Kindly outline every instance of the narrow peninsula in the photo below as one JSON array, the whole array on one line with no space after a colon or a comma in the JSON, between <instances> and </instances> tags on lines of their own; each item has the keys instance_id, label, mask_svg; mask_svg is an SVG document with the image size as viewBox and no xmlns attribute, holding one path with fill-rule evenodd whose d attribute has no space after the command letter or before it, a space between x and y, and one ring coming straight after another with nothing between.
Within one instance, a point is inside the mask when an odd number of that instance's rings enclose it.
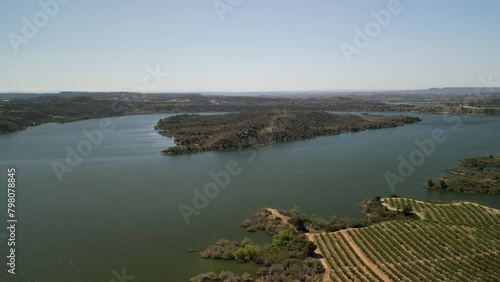
<instances>
[{"instance_id":1,"label":"narrow peninsula","mask_svg":"<svg viewBox=\"0 0 500 282\"><path fill-rule=\"evenodd\" d=\"M154 128L162 135L174 138L175 146L165 149L161 153L171 155L216 150L236 149L261 146L279 142L307 139L319 136L330 135L371 129L395 127L413 123L420 121L419 117L401 116L385 116L364 114L360 115L346 114L335 114L322 111L287 111L277 110L275 111L252 111L236 113L212 115L180 115L161 119Z\"/></svg>"},{"instance_id":2,"label":"narrow peninsula","mask_svg":"<svg viewBox=\"0 0 500 282\"><path fill-rule=\"evenodd\" d=\"M424 186L430 189L434 189L455 192L481 194L500 195L500 157L491 155L490 156L476 157L459 160L458 163L462 168L444 170L452 176L446 176L435 182L429 179Z\"/></svg>"},{"instance_id":3,"label":"narrow peninsula","mask_svg":"<svg viewBox=\"0 0 500 282\"><path fill-rule=\"evenodd\" d=\"M286 210L267 208L260 209L253 217L242 222L241 226L251 232L262 231L272 235L272 239L266 244L258 244L245 237L241 242L222 239L199 253L202 258L208 259L231 260L243 263L249 263L261 266L254 277L247 273L240 275L228 271L203 273L191 278L190 282L216 282L225 281L248 282L287 281L316 282L337 281L497 281L500 274L500 259L498 255L500 248L500 210L474 203L464 201L444 203L436 203L393 196L385 198L378 197L362 202L363 218L355 219L333 217L329 220L314 215L306 215L297 208Z\"/></svg>"}]
</instances>

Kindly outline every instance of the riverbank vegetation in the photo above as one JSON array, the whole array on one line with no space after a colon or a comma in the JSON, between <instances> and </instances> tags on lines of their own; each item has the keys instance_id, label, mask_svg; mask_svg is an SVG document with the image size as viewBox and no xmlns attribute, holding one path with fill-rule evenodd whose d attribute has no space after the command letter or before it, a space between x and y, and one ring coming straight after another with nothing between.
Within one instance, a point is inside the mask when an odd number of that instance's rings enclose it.
<instances>
[{"instance_id":1,"label":"riverbank vegetation","mask_svg":"<svg viewBox=\"0 0 500 282\"><path fill-rule=\"evenodd\" d=\"M229 260L235 260L242 263L251 263L264 266L256 273L262 278L255 280L246 275L243 276L233 275L233 280L227 281L321 281L321 274L325 271L319 260L313 258L316 245L305 237L305 235L289 227L281 226L272 237L272 243L262 246L258 246L247 238L240 242L231 241L223 239L199 253L201 257L205 258ZM191 282L225 281L227 280L219 280L211 273L204 273L190 279Z\"/></svg>"},{"instance_id":2,"label":"riverbank vegetation","mask_svg":"<svg viewBox=\"0 0 500 282\"><path fill-rule=\"evenodd\" d=\"M404 208L392 210L383 205L380 196L363 202L361 206L365 215L365 219L350 219L346 218L326 220L315 215L308 216L300 212L299 208L279 211L267 208L261 209L254 214L253 218L244 220L241 226L251 233L259 230L264 231L272 235L272 243L260 247L247 238L239 242L221 239L215 244L200 252L200 256L207 259L235 260L239 262L258 264L264 266L256 273L262 278L255 280L251 280L250 276L243 276L233 275L230 281L323 281L324 265L320 262L316 253L317 245L308 238L308 233L315 234L332 230L339 230L349 228L361 228L371 224L389 220L409 218L416 218L408 205L404 214ZM190 282L199 282L222 281L217 274L210 272L193 277ZM227 276L228 272L222 273Z\"/></svg>"},{"instance_id":3,"label":"riverbank vegetation","mask_svg":"<svg viewBox=\"0 0 500 282\"><path fill-rule=\"evenodd\" d=\"M369 226L373 224L391 220L415 218L415 216L411 208L406 206L396 210L391 210L384 206L380 200L380 197L374 197L376 198L364 201L361 205L363 216L363 218L351 218L345 217L339 218L335 216L328 220L315 215L308 215L301 213L299 209L295 208L290 210L282 210L280 213L289 217L288 222L294 226L297 230L305 232L320 232L324 231L329 232L333 232L349 228L359 228Z\"/></svg>"},{"instance_id":4,"label":"riverbank vegetation","mask_svg":"<svg viewBox=\"0 0 500 282\"><path fill-rule=\"evenodd\" d=\"M204 151L245 148L265 145L278 142L307 139L325 135L331 135L369 129L395 127L420 121L418 117L400 116L360 115L344 114L334 114L322 111L254 111L217 115L182 115L161 119L155 127L162 135L173 137L176 145L163 151L162 154L180 154Z\"/></svg>"},{"instance_id":5,"label":"riverbank vegetation","mask_svg":"<svg viewBox=\"0 0 500 282\"><path fill-rule=\"evenodd\" d=\"M257 246L247 238L240 243L223 240L199 254L206 258L233 259L243 262L263 264L264 268L259 271L260 278L256 279L247 274L241 276L226 272L218 274L211 272L194 277L189 281L196 282L229 281L284 281L470 281L496 281L500 274L500 243L498 235L500 231L500 211L495 209L468 202L432 203L394 196L386 198L377 197L361 204L365 218L382 218L364 226L357 226L355 221L345 225L345 229L330 232L322 228L328 229L332 222L315 216L306 216L297 208L279 212L274 209L263 209L257 212L254 217L243 222L241 226L255 230L265 230L273 234L272 243L262 247ZM303 228L293 222L298 219L304 222ZM478 162L492 163L479 158ZM471 159L467 163L477 163ZM389 216L379 216L382 214L392 214Z\"/></svg>"},{"instance_id":6,"label":"riverbank vegetation","mask_svg":"<svg viewBox=\"0 0 500 282\"><path fill-rule=\"evenodd\" d=\"M0 102L0 133L13 132L25 129L26 127L38 125L45 123L52 122L62 123L81 120L106 117L123 114L118 111L115 114L112 110L113 101L100 101L87 97L80 97L68 98L45 96L43 97L37 97L29 99L16 99L6 102Z\"/></svg>"},{"instance_id":7,"label":"riverbank vegetation","mask_svg":"<svg viewBox=\"0 0 500 282\"><path fill-rule=\"evenodd\" d=\"M463 168L444 170L452 175L441 178L437 181L429 180L425 184L425 188L456 192L500 195L500 157L491 155L490 156L469 158L458 161L458 164L462 166Z\"/></svg>"}]
</instances>

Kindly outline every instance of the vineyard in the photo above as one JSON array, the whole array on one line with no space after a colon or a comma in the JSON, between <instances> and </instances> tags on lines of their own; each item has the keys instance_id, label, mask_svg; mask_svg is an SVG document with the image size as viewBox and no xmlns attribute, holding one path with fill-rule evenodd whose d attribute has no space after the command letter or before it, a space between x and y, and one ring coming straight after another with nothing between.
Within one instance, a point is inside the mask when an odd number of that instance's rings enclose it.
<instances>
[{"instance_id":1,"label":"vineyard","mask_svg":"<svg viewBox=\"0 0 500 282\"><path fill-rule=\"evenodd\" d=\"M309 234L309 238L315 241L322 256L322 261L327 271L325 281L488 281L498 281L500 274L500 211L473 203L464 202L445 204L435 204L403 198L384 198L383 202L389 209L400 210L410 207L422 220L395 220L358 229L349 229L336 232Z\"/></svg>"}]
</instances>

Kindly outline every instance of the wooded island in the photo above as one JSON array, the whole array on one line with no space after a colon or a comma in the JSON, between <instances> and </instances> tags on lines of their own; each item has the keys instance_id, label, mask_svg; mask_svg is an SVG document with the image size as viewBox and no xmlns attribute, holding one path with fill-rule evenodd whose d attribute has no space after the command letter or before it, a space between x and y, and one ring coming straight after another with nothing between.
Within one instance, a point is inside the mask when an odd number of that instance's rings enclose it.
<instances>
[{"instance_id":1,"label":"wooded island","mask_svg":"<svg viewBox=\"0 0 500 282\"><path fill-rule=\"evenodd\" d=\"M168 148L162 151L163 154L180 154L205 151L246 148L266 145L278 142L307 139L319 136L330 135L371 129L395 127L420 121L418 117L402 116L382 116L365 114L361 115L345 114L335 114L322 111L289 111L278 110L274 111L254 111L215 115L180 115L161 119L155 127L162 135L174 138L176 146Z\"/></svg>"}]
</instances>

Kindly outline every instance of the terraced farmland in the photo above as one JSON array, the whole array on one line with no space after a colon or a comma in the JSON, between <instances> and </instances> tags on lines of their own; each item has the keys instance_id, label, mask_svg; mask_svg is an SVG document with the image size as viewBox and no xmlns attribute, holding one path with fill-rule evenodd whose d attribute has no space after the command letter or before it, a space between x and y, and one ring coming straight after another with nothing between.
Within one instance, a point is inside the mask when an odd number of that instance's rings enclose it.
<instances>
[{"instance_id":1,"label":"terraced farmland","mask_svg":"<svg viewBox=\"0 0 500 282\"><path fill-rule=\"evenodd\" d=\"M401 210L406 206L410 206L420 216L421 220L395 220L364 228L343 230L338 232L309 234L309 238L315 241L320 252L324 257L323 263L327 269L325 281L488 281L500 281L500 211L473 203L464 202L447 204L435 204L403 198L386 198L382 200L388 208Z\"/></svg>"}]
</instances>

